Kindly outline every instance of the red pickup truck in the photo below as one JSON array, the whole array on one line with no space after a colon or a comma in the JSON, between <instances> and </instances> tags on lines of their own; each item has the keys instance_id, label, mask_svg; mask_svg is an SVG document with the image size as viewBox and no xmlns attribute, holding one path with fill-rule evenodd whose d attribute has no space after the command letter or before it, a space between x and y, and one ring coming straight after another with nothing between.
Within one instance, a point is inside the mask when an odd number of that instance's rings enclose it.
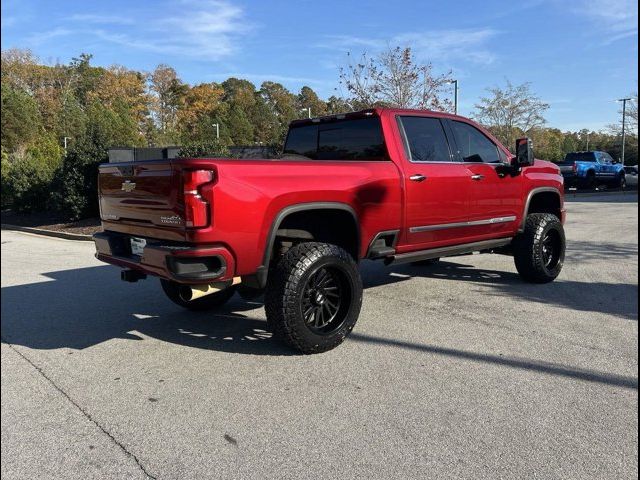
<instances>
[{"instance_id":1,"label":"red pickup truck","mask_svg":"<svg viewBox=\"0 0 640 480\"><path fill-rule=\"evenodd\" d=\"M549 282L559 276L565 253L563 179L555 164L534 159L529 139L518 140L515 157L487 131L467 118L438 112L379 108L347 114L295 121L291 124L281 158L273 160L193 158L101 164L99 176L99 201L104 232L94 235L98 259L123 268L122 279L133 282L151 275L160 277L163 290L172 301L185 308L199 310L219 307L238 292L245 298L264 294L267 322L274 335L305 354L326 351L340 344L355 326L361 308L362 286L357 265L362 259L379 259L388 264L411 262L426 264L443 257L479 252L513 254L518 272L528 282Z\"/></svg>"}]
</instances>

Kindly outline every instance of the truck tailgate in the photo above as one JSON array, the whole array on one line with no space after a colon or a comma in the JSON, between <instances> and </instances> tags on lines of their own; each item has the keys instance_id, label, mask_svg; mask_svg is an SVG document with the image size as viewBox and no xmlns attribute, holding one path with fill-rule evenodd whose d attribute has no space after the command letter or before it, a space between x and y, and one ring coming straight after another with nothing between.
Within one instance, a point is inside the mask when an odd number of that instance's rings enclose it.
<instances>
[{"instance_id":1,"label":"truck tailgate","mask_svg":"<svg viewBox=\"0 0 640 480\"><path fill-rule=\"evenodd\" d=\"M185 229L180 170L173 168L171 160L161 160L159 161L126 163L101 165L98 184L101 216L106 228L127 232L132 231L124 226L133 226L142 228L139 232L149 233L157 230L157 238L180 238Z\"/></svg>"}]
</instances>

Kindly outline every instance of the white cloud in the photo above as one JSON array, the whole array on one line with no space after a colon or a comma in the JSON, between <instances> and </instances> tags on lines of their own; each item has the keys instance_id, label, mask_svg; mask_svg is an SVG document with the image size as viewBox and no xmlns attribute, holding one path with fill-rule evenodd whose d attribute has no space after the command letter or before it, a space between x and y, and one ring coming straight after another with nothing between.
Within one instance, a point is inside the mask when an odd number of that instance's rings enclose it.
<instances>
[{"instance_id":1,"label":"white cloud","mask_svg":"<svg viewBox=\"0 0 640 480\"><path fill-rule=\"evenodd\" d=\"M64 19L61 26L32 36L30 40L35 44L64 35L75 35L85 37L96 37L103 41L134 49L158 53L170 56L196 57L203 60L216 61L232 54L238 50L241 37L249 32L252 28L245 19L244 11L227 0L181 0L167 3L164 7L154 3L151 8L146 9L133 6L130 11L123 11L119 15L78 13Z\"/></svg>"},{"instance_id":2,"label":"white cloud","mask_svg":"<svg viewBox=\"0 0 640 480\"><path fill-rule=\"evenodd\" d=\"M62 27L58 27L51 30L41 32L30 35L28 38L31 43L35 45L39 45L44 43L55 38L72 35L76 31L66 28Z\"/></svg>"},{"instance_id":3,"label":"white cloud","mask_svg":"<svg viewBox=\"0 0 640 480\"><path fill-rule=\"evenodd\" d=\"M606 32L610 35L603 39L604 43L610 43L617 40L638 34L638 4L636 0L582 0L578 5L574 6L575 13L588 17L594 22L594 27L601 33Z\"/></svg>"},{"instance_id":4,"label":"white cloud","mask_svg":"<svg viewBox=\"0 0 640 480\"><path fill-rule=\"evenodd\" d=\"M401 35L395 38L395 43L412 45L416 51L418 55L426 59L442 60L455 59L463 59L474 63L489 64L495 60L495 55L486 46L487 41L497 34L496 30L487 28L472 30L448 30L418 34L414 33Z\"/></svg>"},{"instance_id":5,"label":"white cloud","mask_svg":"<svg viewBox=\"0 0 640 480\"><path fill-rule=\"evenodd\" d=\"M479 29L460 29L432 30L424 32L410 32L394 35L388 38L341 35L337 36L330 36L326 42L316 45L317 47L349 51L362 50L375 53L389 46L411 47L418 58L423 61L450 62L456 60L463 60L478 64L490 64L495 60L495 56L487 46L487 42L500 32L490 28L481 28Z\"/></svg>"},{"instance_id":6,"label":"white cloud","mask_svg":"<svg viewBox=\"0 0 640 480\"><path fill-rule=\"evenodd\" d=\"M134 23L133 18L113 15L82 14L74 14L69 17L70 21L79 22L87 24L100 24L123 25L130 25Z\"/></svg>"}]
</instances>

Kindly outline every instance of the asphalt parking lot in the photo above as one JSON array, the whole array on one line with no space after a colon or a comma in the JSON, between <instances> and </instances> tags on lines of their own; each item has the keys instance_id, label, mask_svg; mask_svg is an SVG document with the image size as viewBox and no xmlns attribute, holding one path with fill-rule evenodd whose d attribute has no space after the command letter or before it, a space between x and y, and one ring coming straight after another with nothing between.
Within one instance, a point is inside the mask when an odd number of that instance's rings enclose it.
<instances>
[{"instance_id":1,"label":"asphalt parking lot","mask_svg":"<svg viewBox=\"0 0 640 480\"><path fill-rule=\"evenodd\" d=\"M532 286L519 280L510 257L482 255L451 258L434 267L399 266L389 269L375 262L363 265L365 292L362 315L351 338L336 350L316 356L295 356L269 338L261 305L236 298L219 314L188 313L165 299L155 278L135 284L121 283L118 270L95 261L92 244L2 231L2 477L7 479L60 478L259 478L637 478L638 468L638 207L636 195L607 195L573 199L568 204L568 251L565 269L556 283Z\"/></svg>"}]
</instances>

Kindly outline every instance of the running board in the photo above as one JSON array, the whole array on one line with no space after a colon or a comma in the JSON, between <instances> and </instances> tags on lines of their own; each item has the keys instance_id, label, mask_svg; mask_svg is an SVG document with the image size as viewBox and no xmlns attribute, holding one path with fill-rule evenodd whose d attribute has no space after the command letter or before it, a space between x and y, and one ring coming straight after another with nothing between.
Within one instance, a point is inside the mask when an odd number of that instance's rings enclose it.
<instances>
[{"instance_id":1,"label":"running board","mask_svg":"<svg viewBox=\"0 0 640 480\"><path fill-rule=\"evenodd\" d=\"M466 254L499 248L510 244L513 238L504 238L477 242L452 246L443 247L395 255L385 258L385 265L398 264L451 256Z\"/></svg>"}]
</instances>

